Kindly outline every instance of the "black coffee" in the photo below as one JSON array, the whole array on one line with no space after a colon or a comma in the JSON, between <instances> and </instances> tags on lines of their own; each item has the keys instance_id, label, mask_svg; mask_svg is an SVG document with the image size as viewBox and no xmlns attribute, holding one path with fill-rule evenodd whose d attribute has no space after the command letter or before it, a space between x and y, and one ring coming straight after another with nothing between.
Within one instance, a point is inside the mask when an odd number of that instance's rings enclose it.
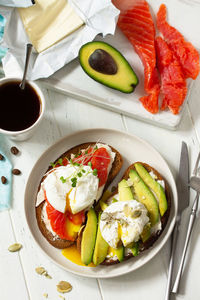
<instances>
[{"instance_id":1,"label":"black coffee","mask_svg":"<svg viewBox=\"0 0 200 300\"><path fill-rule=\"evenodd\" d=\"M8 82L0 85L0 128L5 130L12 131L20 131L25 129L29 127L35 123L38 118L40 114L41 108L41 104L39 96L30 84L26 83L24 91L19 87L20 81Z\"/></svg>"}]
</instances>

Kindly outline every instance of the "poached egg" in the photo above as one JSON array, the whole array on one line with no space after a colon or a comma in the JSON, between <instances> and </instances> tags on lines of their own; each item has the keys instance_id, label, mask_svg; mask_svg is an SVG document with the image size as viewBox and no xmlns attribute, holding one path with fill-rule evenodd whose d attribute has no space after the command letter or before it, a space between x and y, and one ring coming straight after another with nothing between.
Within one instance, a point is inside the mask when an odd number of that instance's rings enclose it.
<instances>
[{"instance_id":1,"label":"poached egg","mask_svg":"<svg viewBox=\"0 0 200 300\"><path fill-rule=\"evenodd\" d=\"M66 166L61 166L57 168L54 168L52 172L48 174L42 184L42 190L45 191L48 202L58 211L64 213L68 209L67 205L69 205L72 213L75 214L85 209L90 207L93 203L97 196L99 180L98 177L93 174L93 169L89 166L77 166L70 164ZM77 182L75 187L73 187L73 178L76 178Z\"/></svg>"},{"instance_id":2,"label":"poached egg","mask_svg":"<svg viewBox=\"0 0 200 300\"><path fill-rule=\"evenodd\" d=\"M149 218L147 215L147 210L143 204L135 200L130 200L128 201L118 201L111 204L104 210L101 216L100 223L100 228L102 236L109 245L111 247L116 249L119 246L120 240L125 247L129 245L133 242L137 242L139 239L145 225L149 222Z\"/></svg>"},{"instance_id":3,"label":"poached egg","mask_svg":"<svg viewBox=\"0 0 200 300\"><path fill-rule=\"evenodd\" d=\"M63 213L67 210L69 205L71 212L75 214L83 210L88 209L92 206L95 200L98 201L102 194L105 185L99 186L99 180L98 176L94 175L91 166L87 165L82 165L78 166L73 164L69 164L66 166L62 166L54 168L47 173L46 177L42 183L39 191L37 197L36 206L40 205L45 199L45 193L48 201L55 209ZM115 158L115 154L108 145L97 143L96 146L98 148L105 147L110 156L110 163L107 170L108 175L112 167L112 164ZM73 186L72 182L73 178L76 178L76 186ZM81 176L77 175L81 173ZM73 159L73 153L72 156Z\"/></svg>"}]
</instances>

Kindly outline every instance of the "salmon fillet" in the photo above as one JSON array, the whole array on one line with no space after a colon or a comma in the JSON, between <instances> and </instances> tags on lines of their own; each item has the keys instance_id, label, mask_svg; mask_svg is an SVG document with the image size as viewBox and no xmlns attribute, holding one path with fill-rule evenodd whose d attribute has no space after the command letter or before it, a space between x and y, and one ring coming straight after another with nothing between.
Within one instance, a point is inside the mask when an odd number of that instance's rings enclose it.
<instances>
[{"instance_id":1,"label":"salmon fillet","mask_svg":"<svg viewBox=\"0 0 200 300\"><path fill-rule=\"evenodd\" d=\"M175 54L182 68L183 72L185 78L189 78L196 79L199 73L200 68L199 61L199 54L198 52L190 42L185 41L185 40L183 36L178 30L173 27L169 25L166 19L167 12L166 7L163 3L159 9L158 13L157 14L157 26L160 32L162 33L165 40L170 48Z\"/></svg>"},{"instance_id":2,"label":"salmon fillet","mask_svg":"<svg viewBox=\"0 0 200 300\"><path fill-rule=\"evenodd\" d=\"M171 110L173 114L178 114L181 106L183 103L187 93L187 88L186 81L180 64L173 52L170 49L165 41L161 37L157 37L155 41L156 48L157 62L158 69L160 73L161 77L161 91L164 95L163 101L162 103L161 110L165 110L167 107Z\"/></svg>"},{"instance_id":3,"label":"salmon fillet","mask_svg":"<svg viewBox=\"0 0 200 300\"><path fill-rule=\"evenodd\" d=\"M155 39L155 30L153 20L150 12L148 3L144 0L113 0L113 4L120 10L120 13L118 21L118 26L129 40L142 61L144 68L144 88L148 95L140 98L140 100L145 108L150 112L154 114L158 112L158 100L160 89L159 79L158 74L156 67L156 59L154 39Z\"/></svg>"}]
</instances>

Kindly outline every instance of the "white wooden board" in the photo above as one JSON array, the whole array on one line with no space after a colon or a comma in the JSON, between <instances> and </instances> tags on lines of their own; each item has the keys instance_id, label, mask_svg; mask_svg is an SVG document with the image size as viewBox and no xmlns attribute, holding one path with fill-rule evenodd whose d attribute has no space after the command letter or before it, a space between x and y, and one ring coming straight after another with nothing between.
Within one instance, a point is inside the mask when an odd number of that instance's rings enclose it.
<instances>
[{"instance_id":1,"label":"white wooden board","mask_svg":"<svg viewBox=\"0 0 200 300\"><path fill-rule=\"evenodd\" d=\"M144 86L144 74L142 62L129 42L118 28L114 36L108 36L105 38L98 37L97 40L102 40L107 42L117 48L127 59L135 71L139 79L139 83L134 92L130 94L126 94L102 85L95 81L85 74L80 65L78 59L74 60L49 78L40 80L46 87L55 89L84 101L128 116L134 118L163 127L170 129L175 130L179 124L185 108L185 104L189 98L192 85L192 81L188 83L188 93L182 109L178 115L174 115L168 110L160 112L156 114L152 114L146 111L139 100L139 98L145 95Z\"/></svg>"}]
</instances>

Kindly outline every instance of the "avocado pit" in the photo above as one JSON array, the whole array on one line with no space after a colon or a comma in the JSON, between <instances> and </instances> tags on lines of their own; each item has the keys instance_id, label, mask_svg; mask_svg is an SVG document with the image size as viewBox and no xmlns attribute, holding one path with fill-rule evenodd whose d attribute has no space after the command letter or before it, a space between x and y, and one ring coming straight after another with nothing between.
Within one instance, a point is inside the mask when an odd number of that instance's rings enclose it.
<instances>
[{"instance_id":1,"label":"avocado pit","mask_svg":"<svg viewBox=\"0 0 200 300\"><path fill-rule=\"evenodd\" d=\"M91 67L92 68L98 72L109 75L114 75L117 73L118 69L117 65L115 61L109 53L102 49L97 49L90 55L89 60L89 64Z\"/></svg>"}]
</instances>

